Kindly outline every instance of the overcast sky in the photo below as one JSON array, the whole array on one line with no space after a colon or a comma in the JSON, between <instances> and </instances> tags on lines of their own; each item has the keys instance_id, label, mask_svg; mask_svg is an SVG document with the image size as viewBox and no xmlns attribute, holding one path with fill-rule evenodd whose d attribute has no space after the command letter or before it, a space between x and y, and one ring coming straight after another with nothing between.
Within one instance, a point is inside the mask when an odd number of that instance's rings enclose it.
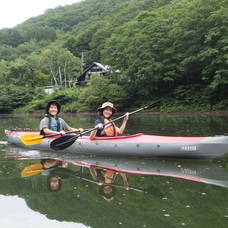
<instances>
[{"instance_id":1,"label":"overcast sky","mask_svg":"<svg viewBox=\"0 0 228 228\"><path fill-rule=\"evenodd\" d=\"M52 8L54 8L61 5L61 6L68 5L82 1L83 0L8 0L4 1L2 0L0 6L0 29L5 28L11 28L23 22L29 18L43 14L45 10Z\"/></svg>"}]
</instances>

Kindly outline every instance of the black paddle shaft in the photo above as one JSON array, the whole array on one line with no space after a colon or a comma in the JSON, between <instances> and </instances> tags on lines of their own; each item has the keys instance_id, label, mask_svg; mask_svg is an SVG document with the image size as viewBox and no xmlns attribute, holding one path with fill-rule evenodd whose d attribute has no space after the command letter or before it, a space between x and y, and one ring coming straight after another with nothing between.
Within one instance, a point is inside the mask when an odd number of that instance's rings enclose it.
<instances>
[{"instance_id":1,"label":"black paddle shaft","mask_svg":"<svg viewBox=\"0 0 228 228\"><path fill-rule=\"evenodd\" d=\"M62 150L72 145L77 139L79 137L93 131L97 129L97 127L95 127L93 128L76 135L66 135L58 138L52 141L50 145L53 150ZM142 111L148 109L152 108L160 104L163 99L161 99L149 105L134 111L128 114L131 115L132 115ZM126 116L124 115L115 119L103 124L103 126L104 126L111 123L124 118Z\"/></svg>"},{"instance_id":2,"label":"black paddle shaft","mask_svg":"<svg viewBox=\"0 0 228 228\"><path fill-rule=\"evenodd\" d=\"M160 104L163 99L161 99L157 101L152 103L152 104L149 105L134 111L129 113L129 116L135 114L144 110L149 109L155 107L159 104ZM102 125L104 126L111 123L121 119L125 117L125 115L124 115L122 116L121 116L104 124Z\"/></svg>"},{"instance_id":3,"label":"black paddle shaft","mask_svg":"<svg viewBox=\"0 0 228 228\"><path fill-rule=\"evenodd\" d=\"M76 173L72 173L74 172L65 168L58 168L60 172L59 174L68 175L69 178L75 178L77 179L86 181L91 183L98 184L98 182L97 181L86 178L76 175ZM158 189L154 187L150 187L144 190L145 189L140 189L133 187L129 187L129 190L132 190L146 194L150 194L161 197L164 195ZM112 183L105 184L113 187L122 188L126 188L126 186L114 184ZM63 172L66 170L68 172ZM113 171L115 171L114 169Z\"/></svg>"},{"instance_id":4,"label":"black paddle shaft","mask_svg":"<svg viewBox=\"0 0 228 228\"><path fill-rule=\"evenodd\" d=\"M58 134L44 135L43 134L43 138L51 137L55 136L62 135L62 133L56 133ZM69 134L81 132L78 130L74 131L70 131L64 133L66 134Z\"/></svg>"}]
</instances>

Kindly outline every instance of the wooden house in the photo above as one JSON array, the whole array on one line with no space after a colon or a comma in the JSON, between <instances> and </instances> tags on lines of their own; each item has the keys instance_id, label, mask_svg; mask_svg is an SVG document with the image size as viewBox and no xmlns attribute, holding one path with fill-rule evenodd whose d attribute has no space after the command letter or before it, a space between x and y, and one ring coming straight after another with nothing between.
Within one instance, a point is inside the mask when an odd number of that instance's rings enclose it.
<instances>
[{"instance_id":1,"label":"wooden house","mask_svg":"<svg viewBox=\"0 0 228 228\"><path fill-rule=\"evenodd\" d=\"M83 86L87 85L86 84L90 79L91 75L98 74L96 75L100 75L107 76L107 75L109 71L109 66L105 66L100 63L95 62L89 66L81 75L77 77L75 84L76 85Z\"/></svg>"},{"instance_id":2,"label":"wooden house","mask_svg":"<svg viewBox=\"0 0 228 228\"><path fill-rule=\"evenodd\" d=\"M45 93L50 94L51 94L56 90L60 88L62 86L44 86L46 87L42 87Z\"/></svg>"}]
</instances>

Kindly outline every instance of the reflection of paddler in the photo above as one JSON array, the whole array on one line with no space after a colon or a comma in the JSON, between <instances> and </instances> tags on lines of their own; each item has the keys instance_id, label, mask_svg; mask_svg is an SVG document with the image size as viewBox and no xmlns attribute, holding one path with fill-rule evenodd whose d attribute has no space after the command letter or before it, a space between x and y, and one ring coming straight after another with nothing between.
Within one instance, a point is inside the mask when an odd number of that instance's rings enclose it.
<instances>
[{"instance_id":1,"label":"reflection of paddler","mask_svg":"<svg viewBox=\"0 0 228 228\"><path fill-rule=\"evenodd\" d=\"M75 174L72 170L62 167L53 167L49 169L50 171L49 175L47 179L47 186L48 190L52 192L56 192L60 190L62 187L62 179L66 179L73 178Z\"/></svg>"},{"instance_id":2,"label":"reflection of paddler","mask_svg":"<svg viewBox=\"0 0 228 228\"><path fill-rule=\"evenodd\" d=\"M99 189L99 193L105 200L109 201L113 200L114 197L116 193L116 188L114 186L106 185L102 185L102 187L101 185Z\"/></svg>"},{"instance_id":3,"label":"reflection of paddler","mask_svg":"<svg viewBox=\"0 0 228 228\"><path fill-rule=\"evenodd\" d=\"M51 172L54 168L59 167L66 167L67 162L66 164L66 162L53 159L41 159L41 162L40 162L43 166L43 171L41 173L46 176L50 175Z\"/></svg>"},{"instance_id":4,"label":"reflection of paddler","mask_svg":"<svg viewBox=\"0 0 228 228\"><path fill-rule=\"evenodd\" d=\"M50 192L56 192L60 191L62 187L62 183L61 178L57 177L59 176L54 176L50 175L49 177L48 175L47 182L47 187Z\"/></svg>"},{"instance_id":5,"label":"reflection of paddler","mask_svg":"<svg viewBox=\"0 0 228 228\"><path fill-rule=\"evenodd\" d=\"M93 168L90 169L95 171L91 171L94 173L94 176L92 175L95 181L96 180L99 184L99 185L111 183L115 180L117 173L111 170L97 169L94 170Z\"/></svg>"},{"instance_id":6,"label":"reflection of paddler","mask_svg":"<svg viewBox=\"0 0 228 228\"><path fill-rule=\"evenodd\" d=\"M113 183L116 177L119 173L115 171L107 169L100 169L99 167L91 166L90 165L89 169L92 176L95 181L97 181L97 184L100 185L99 194L103 196L106 200L112 200L115 194L116 194L116 190L114 186L110 186L109 184ZM129 190L129 186L127 180L126 174L124 173L120 173L121 177L122 175L124 185L126 190Z\"/></svg>"},{"instance_id":7,"label":"reflection of paddler","mask_svg":"<svg viewBox=\"0 0 228 228\"><path fill-rule=\"evenodd\" d=\"M57 192L61 190L62 186L62 180L60 179L66 179L72 176L72 171L66 168L65 168L67 164L65 161L61 161L53 159L41 159L41 163L43 166L43 168L42 175L47 176L47 187L49 191L53 192Z\"/></svg>"}]
</instances>

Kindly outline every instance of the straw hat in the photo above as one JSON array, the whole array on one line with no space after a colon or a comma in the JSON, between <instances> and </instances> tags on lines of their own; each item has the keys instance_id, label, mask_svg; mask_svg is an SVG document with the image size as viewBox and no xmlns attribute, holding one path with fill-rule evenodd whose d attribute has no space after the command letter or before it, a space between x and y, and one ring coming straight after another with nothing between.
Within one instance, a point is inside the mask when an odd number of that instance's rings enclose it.
<instances>
[{"instance_id":1,"label":"straw hat","mask_svg":"<svg viewBox=\"0 0 228 228\"><path fill-rule=\"evenodd\" d=\"M109 201L113 200L113 199L116 194L116 188L113 186L107 185L103 185L101 186L100 187L98 192L105 200Z\"/></svg>"},{"instance_id":2,"label":"straw hat","mask_svg":"<svg viewBox=\"0 0 228 228\"><path fill-rule=\"evenodd\" d=\"M102 104L102 107L99 107L97 110L100 112L104 110L104 109L108 107L112 108L112 115L114 115L117 111L117 110L111 102L106 102Z\"/></svg>"}]
</instances>

